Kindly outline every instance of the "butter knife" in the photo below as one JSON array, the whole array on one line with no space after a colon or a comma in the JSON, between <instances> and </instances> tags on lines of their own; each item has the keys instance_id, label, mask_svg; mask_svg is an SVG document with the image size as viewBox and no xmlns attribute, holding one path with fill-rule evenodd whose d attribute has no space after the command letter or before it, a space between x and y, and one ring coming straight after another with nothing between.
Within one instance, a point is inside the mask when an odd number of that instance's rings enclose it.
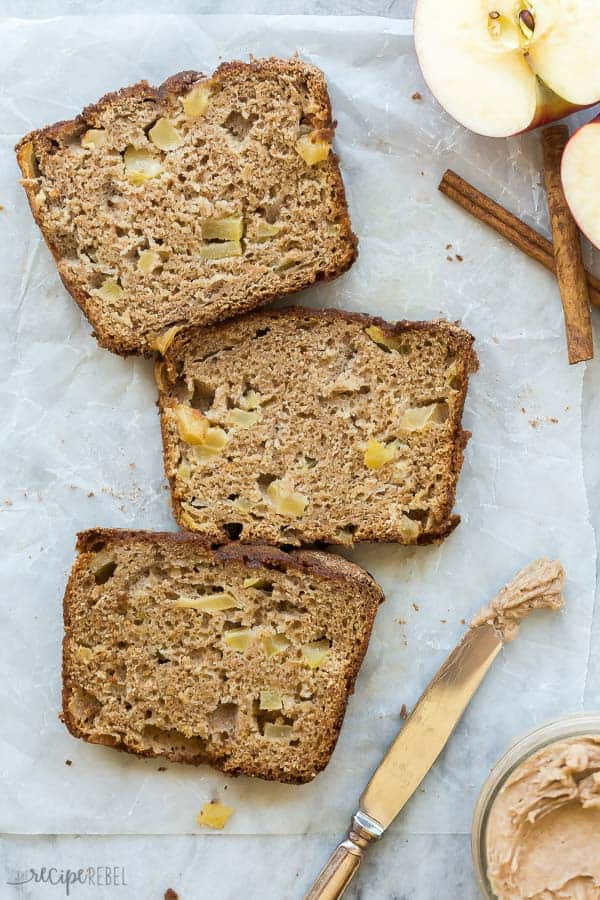
<instances>
[{"instance_id":1,"label":"butter knife","mask_svg":"<svg viewBox=\"0 0 600 900\"><path fill-rule=\"evenodd\" d=\"M362 794L347 837L335 850L306 896L304 900L334 900L341 897L359 868L364 852L371 843L380 838L416 790L442 751L467 706L503 645L502 635L490 624L483 624L468 630L427 687Z\"/></svg>"}]
</instances>

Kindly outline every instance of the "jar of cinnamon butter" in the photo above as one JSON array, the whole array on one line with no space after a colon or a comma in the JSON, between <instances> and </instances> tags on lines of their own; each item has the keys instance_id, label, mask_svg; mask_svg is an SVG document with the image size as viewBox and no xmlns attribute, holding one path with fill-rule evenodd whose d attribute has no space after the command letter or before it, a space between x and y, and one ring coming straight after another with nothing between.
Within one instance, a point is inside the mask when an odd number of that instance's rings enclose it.
<instances>
[{"instance_id":1,"label":"jar of cinnamon butter","mask_svg":"<svg viewBox=\"0 0 600 900\"><path fill-rule=\"evenodd\" d=\"M600 714L585 713L562 718L537 728L514 743L494 767L483 787L474 812L472 832L472 852L476 875L482 896L491 900L522 900L541 897L548 900L600 900Z\"/></svg>"}]
</instances>

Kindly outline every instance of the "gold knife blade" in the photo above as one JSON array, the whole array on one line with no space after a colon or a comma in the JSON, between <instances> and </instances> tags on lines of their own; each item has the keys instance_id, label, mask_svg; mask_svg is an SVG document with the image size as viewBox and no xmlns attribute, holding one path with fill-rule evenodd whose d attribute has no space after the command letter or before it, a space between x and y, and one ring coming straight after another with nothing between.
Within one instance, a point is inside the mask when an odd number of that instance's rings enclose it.
<instances>
[{"instance_id":1,"label":"gold knife blade","mask_svg":"<svg viewBox=\"0 0 600 900\"><path fill-rule=\"evenodd\" d=\"M305 900L337 900L343 893L359 867L365 848L374 840L378 839L411 797L439 756L469 703L503 645L503 640L490 624L469 629L430 682L362 794L348 837L338 847L306 896Z\"/></svg>"},{"instance_id":2,"label":"gold knife blade","mask_svg":"<svg viewBox=\"0 0 600 900\"><path fill-rule=\"evenodd\" d=\"M359 810L376 821L384 831L398 814L415 791L440 754L485 675L502 647L502 639L491 625L487 624L469 629L431 681L403 726L360 798Z\"/></svg>"}]
</instances>

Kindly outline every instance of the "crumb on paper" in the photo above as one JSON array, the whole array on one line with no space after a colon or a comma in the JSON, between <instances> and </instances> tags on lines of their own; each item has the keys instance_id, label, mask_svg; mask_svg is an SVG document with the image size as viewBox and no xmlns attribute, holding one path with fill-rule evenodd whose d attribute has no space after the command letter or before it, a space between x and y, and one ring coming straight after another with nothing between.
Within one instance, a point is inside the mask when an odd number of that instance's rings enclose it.
<instances>
[{"instance_id":1,"label":"crumb on paper","mask_svg":"<svg viewBox=\"0 0 600 900\"><path fill-rule=\"evenodd\" d=\"M413 609L417 612L419 612L420 611L420 607L417 603L413 602L412 605Z\"/></svg>"},{"instance_id":2,"label":"crumb on paper","mask_svg":"<svg viewBox=\"0 0 600 900\"><path fill-rule=\"evenodd\" d=\"M412 95L411 99L414 101L421 101L422 99L422 95L419 91L415 91Z\"/></svg>"},{"instance_id":3,"label":"crumb on paper","mask_svg":"<svg viewBox=\"0 0 600 900\"><path fill-rule=\"evenodd\" d=\"M90 498L95 496L95 495L93 491L89 491L87 494L87 497Z\"/></svg>"},{"instance_id":4,"label":"crumb on paper","mask_svg":"<svg viewBox=\"0 0 600 900\"><path fill-rule=\"evenodd\" d=\"M448 262L453 262L453 257L449 255L448 254L446 258Z\"/></svg>"},{"instance_id":5,"label":"crumb on paper","mask_svg":"<svg viewBox=\"0 0 600 900\"><path fill-rule=\"evenodd\" d=\"M13 503L12 499L8 498L5 498L4 501L4 505L8 507L10 507L14 504Z\"/></svg>"},{"instance_id":6,"label":"crumb on paper","mask_svg":"<svg viewBox=\"0 0 600 900\"><path fill-rule=\"evenodd\" d=\"M65 760L65 765L70 767L71 765L72 767L72 760L68 759Z\"/></svg>"},{"instance_id":7,"label":"crumb on paper","mask_svg":"<svg viewBox=\"0 0 600 900\"><path fill-rule=\"evenodd\" d=\"M559 424L559 419L555 417L537 417L529 421L532 428L537 429L541 425L545 423L550 424Z\"/></svg>"},{"instance_id":8,"label":"crumb on paper","mask_svg":"<svg viewBox=\"0 0 600 900\"><path fill-rule=\"evenodd\" d=\"M521 413L524 414L526 413L526 409L525 407L521 407Z\"/></svg>"},{"instance_id":9,"label":"crumb on paper","mask_svg":"<svg viewBox=\"0 0 600 900\"><path fill-rule=\"evenodd\" d=\"M455 254L455 256L456 260L460 262L464 261L464 257L460 254Z\"/></svg>"},{"instance_id":10,"label":"crumb on paper","mask_svg":"<svg viewBox=\"0 0 600 900\"><path fill-rule=\"evenodd\" d=\"M408 714L407 707L405 703L403 703L400 712L400 718L405 721L408 716Z\"/></svg>"},{"instance_id":11,"label":"crumb on paper","mask_svg":"<svg viewBox=\"0 0 600 900\"><path fill-rule=\"evenodd\" d=\"M167 771L167 767L165 766L159 766L157 770L158 772L162 772Z\"/></svg>"},{"instance_id":12,"label":"crumb on paper","mask_svg":"<svg viewBox=\"0 0 600 900\"><path fill-rule=\"evenodd\" d=\"M446 244L445 249L448 250L446 251L451 250L453 245L451 243L447 243L449 244Z\"/></svg>"},{"instance_id":13,"label":"crumb on paper","mask_svg":"<svg viewBox=\"0 0 600 900\"><path fill-rule=\"evenodd\" d=\"M177 892L171 888L169 888L165 891L164 896L164 900L179 900L179 896Z\"/></svg>"},{"instance_id":14,"label":"crumb on paper","mask_svg":"<svg viewBox=\"0 0 600 900\"><path fill-rule=\"evenodd\" d=\"M460 624L465 625L467 624L467 622L465 618L463 618L460 620Z\"/></svg>"},{"instance_id":15,"label":"crumb on paper","mask_svg":"<svg viewBox=\"0 0 600 900\"><path fill-rule=\"evenodd\" d=\"M210 801L204 805L196 820L198 825L218 830L222 830L234 812L233 808L228 807L216 801Z\"/></svg>"},{"instance_id":16,"label":"crumb on paper","mask_svg":"<svg viewBox=\"0 0 600 900\"><path fill-rule=\"evenodd\" d=\"M444 618L440 619L440 622L443 624L447 624L448 619L442 619Z\"/></svg>"}]
</instances>

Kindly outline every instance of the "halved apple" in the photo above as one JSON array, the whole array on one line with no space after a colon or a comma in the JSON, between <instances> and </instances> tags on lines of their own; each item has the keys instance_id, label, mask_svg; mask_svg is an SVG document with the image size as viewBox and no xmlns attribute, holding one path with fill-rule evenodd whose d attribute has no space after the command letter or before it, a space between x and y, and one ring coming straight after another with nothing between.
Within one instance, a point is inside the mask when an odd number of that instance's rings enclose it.
<instances>
[{"instance_id":1,"label":"halved apple","mask_svg":"<svg viewBox=\"0 0 600 900\"><path fill-rule=\"evenodd\" d=\"M414 24L416 50L425 80L440 103L454 118L474 132L491 137L510 136L557 119L577 109L600 101L600 2L596 0L417 0Z\"/></svg>"},{"instance_id":2,"label":"halved apple","mask_svg":"<svg viewBox=\"0 0 600 900\"><path fill-rule=\"evenodd\" d=\"M581 230L596 247L600 248L600 116L578 130L570 139L563 154L561 170L562 182L565 196L574 218Z\"/></svg>"}]
</instances>

